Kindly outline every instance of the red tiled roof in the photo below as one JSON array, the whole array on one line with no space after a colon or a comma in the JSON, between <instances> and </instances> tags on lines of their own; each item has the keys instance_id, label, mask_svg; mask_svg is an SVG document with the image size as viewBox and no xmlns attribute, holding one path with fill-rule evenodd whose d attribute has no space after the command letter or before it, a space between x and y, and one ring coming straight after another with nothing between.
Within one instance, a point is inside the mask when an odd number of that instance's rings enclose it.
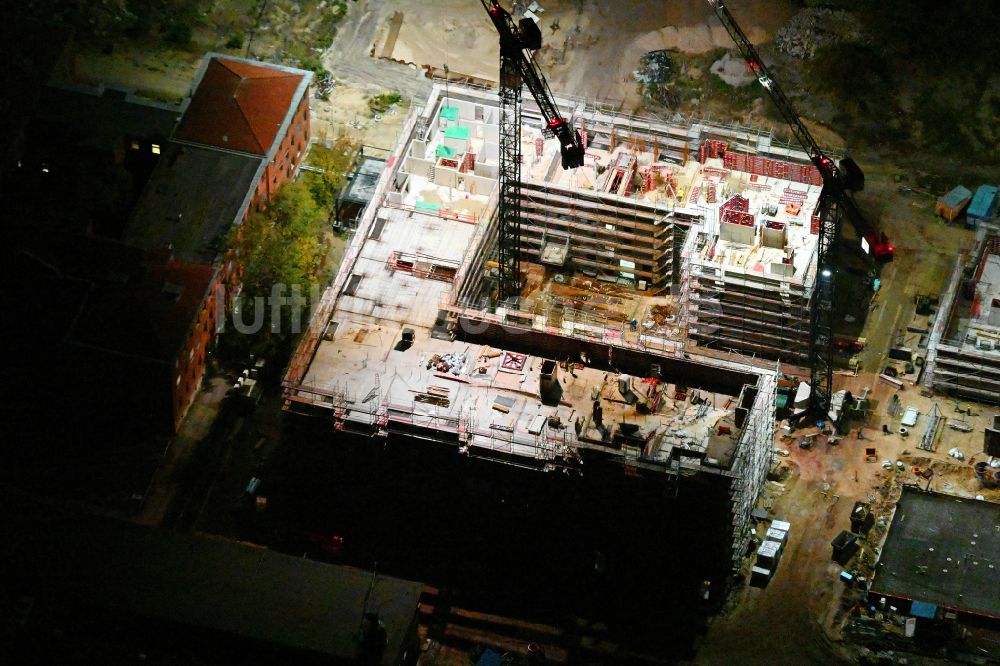
<instances>
[{"instance_id":1,"label":"red tiled roof","mask_svg":"<svg viewBox=\"0 0 1000 666\"><path fill-rule=\"evenodd\" d=\"M188 338L188 331L200 314L203 302L217 271L211 266L185 262L170 258L165 262L157 261L156 253L149 253L146 260L152 263L147 266L145 281L136 289L140 295L144 314L155 330L162 346L162 352L169 360L181 351ZM177 290L173 293L166 293L165 288L169 284Z\"/></svg>"},{"instance_id":2,"label":"red tiled roof","mask_svg":"<svg viewBox=\"0 0 1000 666\"><path fill-rule=\"evenodd\" d=\"M274 142L281 124L293 101L303 76L271 67L212 57L176 132L177 138L202 144L265 156Z\"/></svg>"}]
</instances>

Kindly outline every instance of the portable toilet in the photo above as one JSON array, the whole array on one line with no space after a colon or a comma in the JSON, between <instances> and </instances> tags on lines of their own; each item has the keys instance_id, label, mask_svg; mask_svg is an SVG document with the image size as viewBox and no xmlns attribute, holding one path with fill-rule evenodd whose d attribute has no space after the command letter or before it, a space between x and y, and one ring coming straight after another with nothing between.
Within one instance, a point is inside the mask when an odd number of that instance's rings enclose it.
<instances>
[{"instance_id":1,"label":"portable toilet","mask_svg":"<svg viewBox=\"0 0 1000 666\"><path fill-rule=\"evenodd\" d=\"M935 214L939 215L949 222L955 221L962 213L972 196L971 192L963 186L959 185L942 197L937 200L935 210Z\"/></svg>"},{"instance_id":2,"label":"portable toilet","mask_svg":"<svg viewBox=\"0 0 1000 666\"><path fill-rule=\"evenodd\" d=\"M970 229L977 229L979 222L987 222L995 215L998 201L998 187L990 185L980 185L977 189L967 210L966 214L967 216L966 227Z\"/></svg>"}]
</instances>

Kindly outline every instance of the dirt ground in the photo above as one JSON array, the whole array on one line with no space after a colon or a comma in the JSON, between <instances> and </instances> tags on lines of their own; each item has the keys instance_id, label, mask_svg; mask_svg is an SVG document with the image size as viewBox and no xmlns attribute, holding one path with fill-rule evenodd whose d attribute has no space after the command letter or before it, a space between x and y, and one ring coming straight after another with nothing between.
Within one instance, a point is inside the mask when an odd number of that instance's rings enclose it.
<instances>
[{"instance_id":1,"label":"dirt ground","mask_svg":"<svg viewBox=\"0 0 1000 666\"><path fill-rule=\"evenodd\" d=\"M776 446L790 453L780 461L789 471L780 482L769 482L762 503L776 517L792 523L788 545L772 581L765 589L746 586L731 599L727 610L713 621L695 662L699 664L729 663L733 655L740 655L740 664L842 664L850 646L839 643L839 627L844 617L841 600L844 587L838 578L842 568L831 560L830 542L842 529L850 529L850 513L856 500L882 499L879 489L888 481L891 488L898 488L898 482L928 484L913 473L913 466L937 471L930 481L931 490L969 497L982 493L990 501L1000 501L1000 490L983 490L973 476L972 463L984 458L972 454L982 449L983 429L994 411L974 406L974 416L960 416L974 425L973 433L962 433L945 428L933 454L915 448L932 404L936 403L946 416L955 417L953 401L919 396L917 388L907 387L900 395L904 407L915 406L922 412L914 432L907 439L896 434L899 422L885 414L885 406L894 389L874 383L875 375L863 374L842 383L856 393L865 385L873 388L872 397L878 404L864 424L863 440L857 439L857 428L833 447L821 441L810 450L801 449L791 441L778 439ZM881 462L903 460L904 471L885 471ZM956 446L967 456L962 463L949 457L946 452ZM878 463L865 462L864 449L876 447ZM890 424L890 435L882 435L881 424ZM888 522L889 504L882 504ZM778 631L788 640L774 640ZM871 534L885 537L877 529Z\"/></svg>"},{"instance_id":2,"label":"dirt ground","mask_svg":"<svg viewBox=\"0 0 1000 666\"><path fill-rule=\"evenodd\" d=\"M346 135L366 145L390 150L397 144L402 126L405 122L410 107L405 102L395 105L377 117L369 110L367 102L369 95L363 89L347 85L336 85L327 100L312 98L311 103L311 124L313 136L321 143Z\"/></svg>"},{"instance_id":3,"label":"dirt ground","mask_svg":"<svg viewBox=\"0 0 1000 666\"><path fill-rule=\"evenodd\" d=\"M550 0L541 4L544 10L539 16L544 45L537 57L554 92L599 100L607 100L631 110L640 103L632 73L644 52L674 48L686 53L703 53L716 48L731 48L731 40L706 3L698 0L646 3L614 3L601 0ZM447 62L452 72L493 80L497 78L498 60L495 31L480 4L464 0L441 0L423 5L414 13L412 4L401 0L387 0L381 3L363 3L377 13L379 28L372 43L373 52L381 54L394 33L389 18L397 11L404 15L391 50L391 59L403 62L441 67ZM732 8L747 34L755 41L766 41L794 12L793 3L786 0L749 0Z\"/></svg>"}]
</instances>

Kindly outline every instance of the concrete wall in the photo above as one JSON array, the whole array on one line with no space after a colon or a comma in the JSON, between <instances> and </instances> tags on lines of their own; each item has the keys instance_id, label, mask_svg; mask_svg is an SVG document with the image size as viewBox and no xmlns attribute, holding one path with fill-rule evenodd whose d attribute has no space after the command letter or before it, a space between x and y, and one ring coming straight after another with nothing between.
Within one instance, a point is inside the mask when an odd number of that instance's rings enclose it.
<instances>
[{"instance_id":1,"label":"concrete wall","mask_svg":"<svg viewBox=\"0 0 1000 666\"><path fill-rule=\"evenodd\" d=\"M635 376L644 377L650 375L650 364L659 364L664 381L736 396L745 384L755 384L758 378L755 374L704 364L691 360L660 356L638 350L614 347L598 342L565 337L472 320L462 317L456 330L458 338L477 343L485 343L505 349L548 357L557 360L564 360L569 353L575 362L580 360L579 353L584 352L590 360L589 366L602 369L615 370Z\"/></svg>"}]
</instances>

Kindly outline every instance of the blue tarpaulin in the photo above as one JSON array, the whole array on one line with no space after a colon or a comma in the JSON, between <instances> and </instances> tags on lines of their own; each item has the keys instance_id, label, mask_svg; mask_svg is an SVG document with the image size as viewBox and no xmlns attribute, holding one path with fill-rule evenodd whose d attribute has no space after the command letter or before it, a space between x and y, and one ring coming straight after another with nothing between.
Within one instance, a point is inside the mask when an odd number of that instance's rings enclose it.
<instances>
[{"instance_id":1,"label":"blue tarpaulin","mask_svg":"<svg viewBox=\"0 0 1000 666\"><path fill-rule=\"evenodd\" d=\"M931 603L914 600L911 605L910 613L912 616L930 619L934 619L936 615L937 605Z\"/></svg>"},{"instance_id":2,"label":"blue tarpaulin","mask_svg":"<svg viewBox=\"0 0 1000 666\"><path fill-rule=\"evenodd\" d=\"M502 658L500 654L490 649L486 649L483 654L477 662L476 666L501 666L502 662Z\"/></svg>"}]
</instances>

